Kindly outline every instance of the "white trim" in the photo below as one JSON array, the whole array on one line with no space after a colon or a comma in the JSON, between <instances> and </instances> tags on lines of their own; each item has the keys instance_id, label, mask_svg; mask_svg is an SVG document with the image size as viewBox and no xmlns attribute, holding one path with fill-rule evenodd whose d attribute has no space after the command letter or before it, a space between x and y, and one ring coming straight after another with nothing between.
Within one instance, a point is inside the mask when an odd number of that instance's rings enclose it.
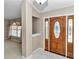
<instances>
[{"instance_id":1,"label":"white trim","mask_svg":"<svg viewBox=\"0 0 79 59\"><path fill-rule=\"evenodd\" d=\"M51 20L48 18L50 18L53 17L62 16L66 16L66 22L67 20L67 16L72 15L74 15L74 13L70 13L72 14L68 14L58 15L50 16L46 17L43 17L43 42L44 40L43 45L44 50L45 48L45 30L44 32L45 28L45 18L47 18L49 19L47 20ZM66 57L67 55L67 21L66 23ZM49 28L49 30L50 30L50 29Z\"/></svg>"},{"instance_id":2,"label":"white trim","mask_svg":"<svg viewBox=\"0 0 79 59\"><path fill-rule=\"evenodd\" d=\"M34 33L33 35L32 33L32 37L40 36L40 33Z\"/></svg>"},{"instance_id":3,"label":"white trim","mask_svg":"<svg viewBox=\"0 0 79 59\"><path fill-rule=\"evenodd\" d=\"M45 19L43 17L43 47L45 50Z\"/></svg>"},{"instance_id":4,"label":"white trim","mask_svg":"<svg viewBox=\"0 0 79 59\"><path fill-rule=\"evenodd\" d=\"M39 13L41 12L33 5L32 7Z\"/></svg>"},{"instance_id":5,"label":"white trim","mask_svg":"<svg viewBox=\"0 0 79 59\"><path fill-rule=\"evenodd\" d=\"M22 56L22 59L26 59L30 57L31 55L32 57L32 54L40 50L46 51L42 48L37 48L37 49L33 51L30 55L26 57L24 56Z\"/></svg>"},{"instance_id":6,"label":"white trim","mask_svg":"<svg viewBox=\"0 0 79 59\"><path fill-rule=\"evenodd\" d=\"M67 56L67 15L66 17L66 58Z\"/></svg>"},{"instance_id":7,"label":"white trim","mask_svg":"<svg viewBox=\"0 0 79 59\"><path fill-rule=\"evenodd\" d=\"M58 15L48 16L43 17L44 19L47 18L55 17L59 16L63 16L74 15L74 13L69 13L71 14L62 14Z\"/></svg>"},{"instance_id":8,"label":"white trim","mask_svg":"<svg viewBox=\"0 0 79 59\"><path fill-rule=\"evenodd\" d=\"M49 36L50 32L49 32L48 33L49 37L48 42L48 50L50 50L50 34ZM49 27L48 31L50 31L50 25L49 26ZM49 18L48 20L49 24L50 24L50 22Z\"/></svg>"}]
</instances>

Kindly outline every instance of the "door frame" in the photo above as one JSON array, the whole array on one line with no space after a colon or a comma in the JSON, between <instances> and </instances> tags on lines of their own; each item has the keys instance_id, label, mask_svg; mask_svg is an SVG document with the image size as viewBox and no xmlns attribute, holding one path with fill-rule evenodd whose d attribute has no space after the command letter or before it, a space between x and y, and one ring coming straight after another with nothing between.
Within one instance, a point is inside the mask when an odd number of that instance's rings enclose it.
<instances>
[{"instance_id":1,"label":"door frame","mask_svg":"<svg viewBox=\"0 0 79 59\"><path fill-rule=\"evenodd\" d=\"M74 13L70 13L72 14L68 14L58 15L49 16L43 17L43 30L42 28L43 32L43 50L45 50L45 20L47 17L49 21L51 17L64 16L66 16L66 56L64 57L67 57L67 28L68 30L67 25L67 16L74 15ZM49 30L50 30L50 29L49 28ZM49 38L49 40L50 40L50 39Z\"/></svg>"},{"instance_id":2,"label":"door frame","mask_svg":"<svg viewBox=\"0 0 79 59\"><path fill-rule=\"evenodd\" d=\"M71 57L67 55L67 57L72 58L74 58L74 15L70 15L66 18L68 19L67 22L67 27L69 23L68 22L69 19L72 19L72 44L71 42L73 50L72 56L73 55L72 57ZM68 40L67 41L67 52L68 52ZM67 34L68 34L68 26L67 28ZM68 35L67 35L67 39L68 39ZM68 53L67 53L67 54L68 54Z\"/></svg>"}]
</instances>

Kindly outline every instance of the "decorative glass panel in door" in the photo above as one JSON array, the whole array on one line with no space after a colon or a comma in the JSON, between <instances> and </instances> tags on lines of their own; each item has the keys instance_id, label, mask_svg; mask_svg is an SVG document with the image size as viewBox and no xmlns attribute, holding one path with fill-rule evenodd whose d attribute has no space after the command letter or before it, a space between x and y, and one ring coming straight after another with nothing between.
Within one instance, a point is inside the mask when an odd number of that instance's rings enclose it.
<instances>
[{"instance_id":1,"label":"decorative glass panel in door","mask_svg":"<svg viewBox=\"0 0 79 59\"><path fill-rule=\"evenodd\" d=\"M47 20L45 23L45 38L48 39L49 37L49 22Z\"/></svg>"},{"instance_id":2,"label":"decorative glass panel in door","mask_svg":"<svg viewBox=\"0 0 79 59\"><path fill-rule=\"evenodd\" d=\"M68 42L71 43L72 43L72 19L69 19L68 22Z\"/></svg>"},{"instance_id":3,"label":"decorative glass panel in door","mask_svg":"<svg viewBox=\"0 0 79 59\"><path fill-rule=\"evenodd\" d=\"M65 43L66 39L66 16L57 16L59 17L54 17L50 18L50 28L49 26L50 30L50 51L61 55L65 55L65 47L66 41Z\"/></svg>"},{"instance_id":4,"label":"decorative glass panel in door","mask_svg":"<svg viewBox=\"0 0 79 59\"><path fill-rule=\"evenodd\" d=\"M45 50L48 50L48 45L49 33L49 22L47 18L45 20Z\"/></svg>"},{"instance_id":5,"label":"decorative glass panel in door","mask_svg":"<svg viewBox=\"0 0 79 59\"><path fill-rule=\"evenodd\" d=\"M56 38L59 38L60 34L60 25L58 21L56 21L54 25L54 34Z\"/></svg>"},{"instance_id":6,"label":"decorative glass panel in door","mask_svg":"<svg viewBox=\"0 0 79 59\"><path fill-rule=\"evenodd\" d=\"M71 15L67 17L67 29L68 27L67 34L67 56L71 58L73 58L73 47L74 35L74 17L75 16Z\"/></svg>"}]
</instances>

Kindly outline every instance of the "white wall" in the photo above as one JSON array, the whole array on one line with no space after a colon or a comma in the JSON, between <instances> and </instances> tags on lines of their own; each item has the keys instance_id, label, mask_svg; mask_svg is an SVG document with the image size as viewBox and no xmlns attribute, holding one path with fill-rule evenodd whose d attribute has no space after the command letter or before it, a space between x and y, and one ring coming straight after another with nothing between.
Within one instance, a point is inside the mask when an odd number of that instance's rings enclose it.
<instances>
[{"instance_id":1,"label":"white wall","mask_svg":"<svg viewBox=\"0 0 79 59\"><path fill-rule=\"evenodd\" d=\"M74 13L74 6L70 6L70 7L63 8L55 10L50 11L45 13L42 13L42 16L45 17L50 17L58 15L64 15Z\"/></svg>"},{"instance_id":2,"label":"white wall","mask_svg":"<svg viewBox=\"0 0 79 59\"><path fill-rule=\"evenodd\" d=\"M34 34L32 36L32 51L34 51L39 48L41 48L40 43L41 45L41 35L38 33Z\"/></svg>"},{"instance_id":3,"label":"white wall","mask_svg":"<svg viewBox=\"0 0 79 59\"><path fill-rule=\"evenodd\" d=\"M32 16L38 17L39 19L35 19L33 21L34 22L34 28L35 28L34 30L35 30L35 32L37 32L37 34L39 33L40 34L40 36L35 36L35 37L32 37L32 39L33 40L32 43L34 43L32 46L34 47L32 47L33 48L33 50L36 50L37 48L43 48L43 34L42 33L43 32L43 21L40 13L36 11L35 9L32 9ZM35 44L36 44L35 42L38 42L37 46ZM35 21L35 22L34 21ZM35 46L34 46L35 45Z\"/></svg>"},{"instance_id":4,"label":"white wall","mask_svg":"<svg viewBox=\"0 0 79 59\"><path fill-rule=\"evenodd\" d=\"M33 8L25 1L23 2L22 11L22 55L26 57L32 53L32 52L38 48L42 48L43 45L42 44L43 40L42 42L42 27L43 29L42 24L42 19L40 19L40 15L35 9L31 9ZM38 18L39 23L35 24L39 26L36 28L40 29L38 31L40 35L41 36L38 36L32 37L32 16L38 17L39 19ZM36 42L37 42L37 43L36 44ZM37 46L36 47L36 45L37 45Z\"/></svg>"},{"instance_id":5,"label":"white wall","mask_svg":"<svg viewBox=\"0 0 79 59\"><path fill-rule=\"evenodd\" d=\"M32 7L30 3L33 1L29 0L23 0L22 9L22 56L26 57L30 55L32 52ZM28 1L29 1L29 2L28 3Z\"/></svg>"}]
</instances>

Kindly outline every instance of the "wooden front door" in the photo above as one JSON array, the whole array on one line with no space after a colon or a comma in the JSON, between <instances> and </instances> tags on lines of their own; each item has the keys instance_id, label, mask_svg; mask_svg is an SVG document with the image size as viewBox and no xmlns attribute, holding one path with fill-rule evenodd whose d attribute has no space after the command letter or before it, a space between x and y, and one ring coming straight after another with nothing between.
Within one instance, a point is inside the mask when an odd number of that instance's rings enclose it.
<instances>
[{"instance_id":1,"label":"wooden front door","mask_svg":"<svg viewBox=\"0 0 79 59\"><path fill-rule=\"evenodd\" d=\"M73 49L74 37L74 16L72 15L70 16L68 16L67 19L67 26L68 30L67 31L67 38L68 36L67 41L67 56L73 58Z\"/></svg>"},{"instance_id":2,"label":"wooden front door","mask_svg":"<svg viewBox=\"0 0 79 59\"><path fill-rule=\"evenodd\" d=\"M58 17L54 17L50 18L50 51L58 54L65 55L65 51L66 47L65 49L66 41L66 16L60 16ZM55 26L56 23L57 23L59 24ZM55 30L55 28L56 28L56 29Z\"/></svg>"}]
</instances>

